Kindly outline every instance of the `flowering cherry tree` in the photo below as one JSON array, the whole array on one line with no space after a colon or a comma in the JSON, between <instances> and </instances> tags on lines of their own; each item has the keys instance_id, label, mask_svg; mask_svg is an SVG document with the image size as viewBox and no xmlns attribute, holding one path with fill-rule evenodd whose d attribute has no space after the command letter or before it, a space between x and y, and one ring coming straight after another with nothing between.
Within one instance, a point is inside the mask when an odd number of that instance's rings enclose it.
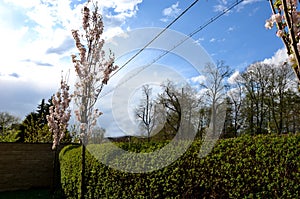
<instances>
[{"instance_id":1,"label":"flowering cherry tree","mask_svg":"<svg viewBox=\"0 0 300 199\"><path fill-rule=\"evenodd\" d=\"M77 81L75 85L74 97L75 103L78 107L75 111L76 120L80 122L80 139L83 144L87 144L87 139L91 134L93 128L95 127L97 119L102 113L97 109L93 107L97 101L98 97L102 90L103 86L107 84L111 73L118 68L114 64L115 57L110 51L108 57L105 56L105 52L103 49L104 41L101 36L103 32L103 26L102 17L98 12L97 2L95 5L92 1L93 7L89 8L90 0L82 11L83 18L82 25L82 29L78 30L72 30L72 34L75 41L78 54L76 55L72 55L72 61L75 67L77 77Z\"/></svg>"},{"instance_id":2,"label":"flowering cherry tree","mask_svg":"<svg viewBox=\"0 0 300 199\"><path fill-rule=\"evenodd\" d=\"M275 24L277 28L277 32L276 35L281 38L287 50L289 56L289 60L291 64L296 76L300 82L300 24L300 12L296 9L298 9L298 0L269 0L272 13L271 18L266 20L265 27L270 30ZM300 86L299 89L300 91Z\"/></svg>"},{"instance_id":3,"label":"flowering cherry tree","mask_svg":"<svg viewBox=\"0 0 300 199\"><path fill-rule=\"evenodd\" d=\"M72 55L72 61L74 65L77 77L77 81L75 84L74 97L74 101L77 106L75 113L76 120L80 123L80 140L82 145L81 174L81 187L80 198L84 198L85 190L85 146L88 142L88 139L91 135L93 129L96 125L97 119L102 113L96 108L94 106L103 88L107 83L110 77L110 74L118 68L114 64L115 57L110 51L108 57L103 49L104 41L102 37L103 29L104 28L101 14L99 14L98 5L92 1L88 1L88 2L82 11L83 18L82 23L82 28L79 30L72 30L72 34L75 41L78 54L76 55Z\"/></svg>"},{"instance_id":4,"label":"flowering cherry tree","mask_svg":"<svg viewBox=\"0 0 300 199\"><path fill-rule=\"evenodd\" d=\"M69 106L71 99L71 97L69 93L69 87L66 80L62 77L61 79L60 88L56 94L52 96L52 101L53 105L49 109L49 115L46 116L48 123L49 129L52 133L53 137L53 143L52 150L56 149L60 142L64 137L67 129L71 114L71 109L70 111Z\"/></svg>"},{"instance_id":5,"label":"flowering cherry tree","mask_svg":"<svg viewBox=\"0 0 300 199\"><path fill-rule=\"evenodd\" d=\"M52 96L52 101L53 105L49 109L49 115L46 116L50 132L52 132L53 140L53 142L52 149L55 150L54 163L53 181L53 185L54 191L56 190L60 180L58 172L58 151L57 147L61 141L64 137L67 130L69 119L70 121L71 111L69 105L71 101L71 97L72 97L69 93L69 89L70 89L68 84L66 78L64 80L63 75L61 78L60 87L56 94Z\"/></svg>"}]
</instances>

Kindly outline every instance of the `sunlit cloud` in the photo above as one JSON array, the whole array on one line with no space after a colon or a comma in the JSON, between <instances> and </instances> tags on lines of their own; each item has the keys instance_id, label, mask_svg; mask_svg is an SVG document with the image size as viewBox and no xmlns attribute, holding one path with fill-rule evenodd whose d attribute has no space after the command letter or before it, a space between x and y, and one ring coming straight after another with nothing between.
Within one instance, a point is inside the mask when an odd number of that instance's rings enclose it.
<instances>
[{"instance_id":1,"label":"sunlit cloud","mask_svg":"<svg viewBox=\"0 0 300 199\"><path fill-rule=\"evenodd\" d=\"M229 32L231 32L235 30L237 28L233 27L230 27L226 30Z\"/></svg>"},{"instance_id":2,"label":"sunlit cloud","mask_svg":"<svg viewBox=\"0 0 300 199\"><path fill-rule=\"evenodd\" d=\"M272 64L277 65L283 64L283 63L288 61L288 57L287 52L285 48L282 48L275 52L275 53L271 58L267 58L262 61L262 63L268 64Z\"/></svg>"},{"instance_id":3,"label":"sunlit cloud","mask_svg":"<svg viewBox=\"0 0 300 199\"><path fill-rule=\"evenodd\" d=\"M214 38L212 38L208 41L212 43L216 41L216 39Z\"/></svg>"},{"instance_id":4,"label":"sunlit cloud","mask_svg":"<svg viewBox=\"0 0 300 199\"><path fill-rule=\"evenodd\" d=\"M240 72L239 71L235 71L228 79L229 80L227 80L229 84L235 84L236 80L240 77Z\"/></svg>"},{"instance_id":5,"label":"sunlit cloud","mask_svg":"<svg viewBox=\"0 0 300 199\"><path fill-rule=\"evenodd\" d=\"M62 1L40 0L28 0L24 1L14 0L5 0L0 2L0 30L1 55L0 72L1 92L6 93L6 97L2 97L0 108L1 111L10 107L13 109L6 111L16 112L20 118L34 109L42 98L50 98L53 93L57 90L62 70L65 74L70 70L70 82L74 82L75 76L71 60L70 55L77 52L71 34L71 30L80 28L81 24L81 10L86 1L74 1L66 0ZM109 37L124 32L128 26L123 26L129 18L134 17L142 0L101 0L99 3L105 26L103 37ZM29 96L33 100L25 102L20 95L21 93Z\"/></svg>"},{"instance_id":6,"label":"sunlit cloud","mask_svg":"<svg viewBox=\"0 0 300 199\"><path fill-rule=\"evenodd\" d=\"M178 15L180 13L181 9L177 7L179 7L179 2L176 2L176 3L172 5L169 7L165 8L162 12L162 13L164 17L160 19L161 21L166 22L167 22Z\"/></svg>"}]
</instances>

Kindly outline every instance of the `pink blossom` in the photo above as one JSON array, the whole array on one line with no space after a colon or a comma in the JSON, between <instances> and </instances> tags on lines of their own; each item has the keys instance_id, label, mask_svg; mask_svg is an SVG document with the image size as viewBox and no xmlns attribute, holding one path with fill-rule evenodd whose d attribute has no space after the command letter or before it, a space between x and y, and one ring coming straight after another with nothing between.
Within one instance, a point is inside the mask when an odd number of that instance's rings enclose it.
<instances>
[{"instance_id":1,"label":"pink blossom","mask_svg":"<svg viewBox=\"0 0 300 199\"><path fill-rule=\"evenodd\" d=\"M290 6L297 7L298 3L298 1L296 0L288 0L287 4L288 2L288 6Z\"/></svg>"},{"instance_id":2,"label":"pink blossom","mask_svg":"<svg viewBox=\"0 0 300 199\"><path fill-rule=\"evenodd\" d=\"M114 55L109 51L109 56L106 60L106 53L103 49L104 41L101 37L103 33L103 23L101 14L98 13L98 7L96 3L92 9L85 5L82 11L82 28L79 30L72 30L72 34L78 51L77 55L72 55L72 61L74 65L75 71L78 78L75 84L75 90L73 94L75 105L79 108L75 111L76 119L80 124L80 129L81 141L83 142L92 131L92 129L96 124L97 118L102 114L97 110L94 111L94 106L101 91L104 85L108 83L110 76L117 68L114 64Z\"/></svg>"},{"instance_id":3,"label":"pink blossom","mask_svg":"<svg viewBox=\"0 0 300 199\"><path fill-rule=\"evenodd\" d=\"M96 126L97 120L93 120L91 124L91 126Z\"/></svg>"},{"instance_id":4,"label":"pink blossom","mask_svg":"<svg viewBox=\"0 0 300 199\"><path fill-rule=\"evenodd\" d=\"M276 34L278 37L282 37L284 34L285 33L281 30L278 30Z\"/></svg>"},{"instance_id":5,"label":"pink blossom","mask_svg":"<svg viewBox=\"0 0 300 199\"><path fill-rule=\"evenodd\" d=\"M280 14L278 12L277 14L273 14L271 17L271 21L274 22L280 23L282 20L282 18Z\"/></svg>"},{"instance_id":6,"label":"pink blossom","mask_svg":"<svg viewBox=\"0 0 300 199\"><path fill-rule=\"evenodd\" d=\"M283 11L284 9L283 10L283 5L280 5L279 7L279 11Z\"/></svg>"},{"instance_id":7,"label":"pink blossom","mask_svg":"<svg viewBox=\"0 0 300 199\"><path fill-rule=\"evenodd\" d=\"M62 76L61 85L59 91L52 98L53 105L49 109L49 115L46 117L48 122L49 130L52 132L53 136L53 144L52 149L56 149L56 148L59 143L63 138L65 136L65 132L67 128L70 117L71 116L70 111L68 108L71 100L69 93L68 94L69 87L66 82Z\"/></svg>"},{"instance_id":8,"label":"pink blossom","mask_svg":"<svg viewBox=\"0 0 300 199\"><path fill-rule=\"evenodd\" d=\"M292 54L294 53L290 54L288 59L289 59L290 64L293 65L296 63L296 59L294 54Z\"/></svg>"},{"instance_id":9,"label":"pink blossom","mask_svg":"<svg viewBox=\"0 0 300 199\"><path fill-rule=\"evenodd\" d=\"M273 23L269 18L267 21L266 19L265 28L270 29L272 29L273 25Z\"/></svg>"},{"instance_id":10,"label":"pink blossom","mask_svg":"<svg viewBox=\"0 0 300 199\"><path fill-rule=\"evenodd\" d=\"M86 130L87 124L85 123L81 123L80 125L80 129L84 130L82 131Z\"/></svg>"},{"instance_id":11,"label":"pink blossom","mask_svg":"<svg viewBox=\"0 0 300 199\"><path fill-rule=\"evenodd\" d=\"M300 41L298 41L297 46L298 51L300 52Z\"/></svg>"},{"instance_id":12,"label":"pink blossom","mask_svg":"<svg viewBox=\"0 0 300 199\"><path fill-rule=\"evenodd\" d=\"M299 22L299 18L300 14L298 11L292 11L292 17L293 23L298 23Z\"/></svg>"}]
</instances>

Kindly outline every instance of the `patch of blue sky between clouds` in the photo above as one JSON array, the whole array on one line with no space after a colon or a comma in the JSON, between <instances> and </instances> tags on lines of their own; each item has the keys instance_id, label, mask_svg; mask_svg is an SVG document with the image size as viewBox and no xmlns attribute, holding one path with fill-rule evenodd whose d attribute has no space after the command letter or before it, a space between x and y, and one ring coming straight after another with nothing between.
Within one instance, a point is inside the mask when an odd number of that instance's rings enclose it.
<instances>
[{"instance_id":1,"label":"patch of blue sky between clouds","mask_svg":"<svg viewBox=\"0 0 300 199\"><path fill-rule=\"evenodd\" d=\"M64 54L65 53L70 51L75 46L73 38L72 39L69 35L69 37L67 37L63 40L61 44L55 47L51 47L47 49L46 53L49 54L54 53L60 55Z\"/></svg>"}]
</instances>

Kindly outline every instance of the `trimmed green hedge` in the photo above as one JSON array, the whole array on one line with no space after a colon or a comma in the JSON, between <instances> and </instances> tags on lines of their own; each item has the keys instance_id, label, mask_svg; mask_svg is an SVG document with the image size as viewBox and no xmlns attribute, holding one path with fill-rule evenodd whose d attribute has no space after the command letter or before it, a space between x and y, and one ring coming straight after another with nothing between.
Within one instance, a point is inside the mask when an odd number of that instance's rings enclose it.
<instances>
[{"instance_id":1,"label":"trimmed green hedge","mask_svg":"<svg viewBox=\"0 0 300 199\"><path fill-rule=\"evenodd\" d=\"M187 152L176 161L167 167L150 173L135 174L118 171L98 162L91 154L87 153L86 160L86 181L87 187L86 198L204 198L293 198L300 198L300 135L268 136L244 136L233 139L220 140L214 148L212 152L207 157L200 159L198 155L201 143L197 141L194 142ZM78 198L79 194L80 180L81 148L77 146L68 146L63 149L60 154L61 176L62 188L67 198ZM166 144L166 143L157 144L153 143L133 144L121 143L121 148L131 151L140 151L144 152L151 151ZM103 150L103 154L107 160L126 164L127 155L121 158L114 155L114 149ZM105 143L102 147L105 149Z\"/></svg>"}]
</instances>

